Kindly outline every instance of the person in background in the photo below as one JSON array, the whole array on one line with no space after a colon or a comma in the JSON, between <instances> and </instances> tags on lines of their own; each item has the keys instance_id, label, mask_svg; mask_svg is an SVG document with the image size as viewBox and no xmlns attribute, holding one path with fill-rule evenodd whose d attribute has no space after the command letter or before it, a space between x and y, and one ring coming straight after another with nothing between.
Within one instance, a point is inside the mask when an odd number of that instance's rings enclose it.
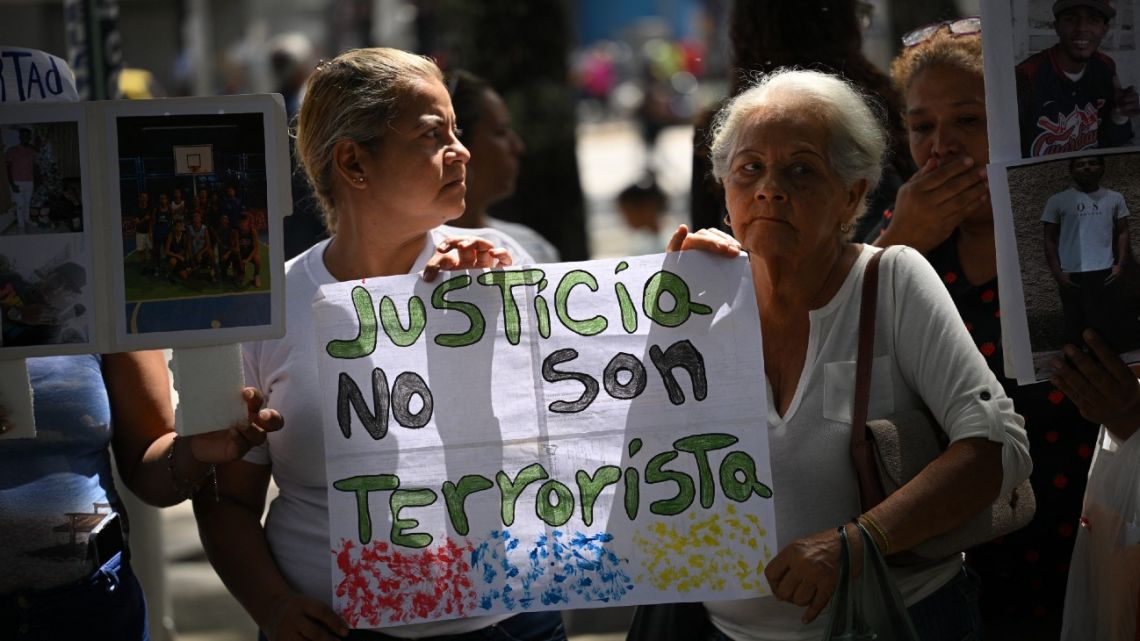
<instances>
[{"instance_id":1,"label":"person in background","mask_svg":"<svg viewBox=\"0 0 1140 641\"><path fill-rule=\"evenodd\" d=\"M739 93L756 73L766 73L778 68L799 67L836 73L854 82L874 101L873 110L885 121L890 153L885 156L883 178L870 197L868 210L872 214L859 220L852 238L865 239L881 218L881 213L894 201L895 191L915 172L906 145L906 130L902 121L902 99L888 77L864 56L861 12L867 10L866 3L859 0L815 0L806 2L797 0L733 0L729 23L731 47L730 97ZM712 175L708 152L709 128L715 110L710 110L698 121L694 136L694 152L690 196L693 229L723 226L724 202L721 186Z\"/></svg>"},{"instance_id":2,"label":"person in background","mask_svg":"<svg viewBox=\"0 0 1140 641\"><path fill-rule=\"evenodd\" d=\"M314 47L310 39L302 33L293 32L275 35L268 44L269 62L276 91L284 97L287 119L291 129L295 124L295 118L300 109L306 81L316 63ZM321 218L319 207L298 165L294 137L289 136L293 212L283 220L283 242L285 260L290 259L327 237Z\"/></svg>"},{"instance_id":3,"label":"person in background","mask_svg":"<svg viewBox=\"0 0 1140 641\"><path fill-rule=\"evenodd\" d=\"M261 281L260 276L262 265L260 246L257 229L253 227L252 219L249 213L241 214L238 226L233 235L237 251L237 270L236 279L240 286L245 286L245 275L247 271L247 266L252 265L253 271L252 285L256 288L261 288Z\"/></svg>"},{"instance_id":4,"label":"person in background","mask_svg":"<svg viewBox=\"0 0 1140 641\"><path fill-rule=\"evenodd\" d=\"M525 153L525 145L511 126L511 115L500 95L478 76L463 70L454 70L447 75L446 82L456 113L460 138L472 154L467 167L466 188L466 207L462 216L450 223L455 226L465 228L491 228L506 233L517 241L539 263L551 263L560 261L558 252L552 244L529 227L491 217L487 210L493 204L509 197L514 193L519 170L519 158Z\"/></svg>"},{"instance_id":5,"label":"person in background","mask_svg":"<svg viewBox=\"0 0 1140 641\"><path fill-rule=\"evenodd\" d=\"M173 218L169 206L168 196L164 193L160 193L158 197L158 203L152 211L152 247L154 251L156 275L162 275L167 273L165 248L167 244L167 240L173 227Z\"/></svg>"},{"instance_id":6,"label":"person in background","mask_svg":"<svg viewBox=\"0 0 1140 641\"><path fill-rule=\"evenodd\" d=\"M646 174L641 179L622 190L617 197L618 208L632 234L629 251L630 255L639 255L659 253L665 250L668 238L662 237L661 220L668 208L668 197L660 187L652 174Z\"/></svg>"},{"instance_id":7,"label":"person in background","mask_svg":"<svg viewBox=\"0 0 1140 641\"><path fill-rule=\"evenodd\" d=\"M323 420L312 300L320 285L422 271L428 281L442 269L498 266L533 261L510 237L491 229L474 230L477 237L456 237L462 230L442 224L463 214L466 166L471 155L457 137L456 117L440 70L431 60L392 48L354 49L320 65L309 78L297 125L297 155L320 203L330 237L285 264L289 330L284 338L247 344L244 348L246 378L264 387L269 405L288 413L291 427L238 461L219 468L220 503L198 496L194 505L205 550L220 576L270 641L309 639L329 640L348 635L347 626L332 609L327 476L323 455ZM428 638L451 641L565 641L559 612L526 612L513 615L476 617L353 632L353 639ZM263 524L261 519L271 475L280 489Z\"/></svg>"},{"instance_id":8,"label":"person in background","mask_svg":"<svg viewBox=\"0 0 1140 641\"><path fill-rule=\"evenodd\" d=\"M296 32L277 34L268 42L269 64L274 84L274 91L284 97L287 119L291 124L301 108L306 81L315 64L315 53L312 41L302 33Z\"/></svg>"},{"instance_id":9,"label":"person in background","mask_svg":"<svg viewBox=\"0 0 1140 641\"><path fill-rule=\"evenodd\" d=\"M190 253L191 249L189 236L186 232L185 223L181 218L174 222L173 229L166 238L163 248L163 254L164 266L171 280L176 276L183 281L188 280L192 265Z\"/></svg>"},{"instance_id":10,"label":"person in background","mask_svg":"<svg viewBox=\"0 0 1140 641\"><path fill-rule=\"evenodd\" d=\"M1135 486L1140 460L1135 434L1140 428L1140 366L1126 367L1113 349L1091 330L1082 337L1089 350L1085 351L1070 344L1052 364L1053 374L1051 381L1073 401L1089 421L1101 424L1092 465L1067 587L1061 638L1065 641L1084 641L1088 639L1131 640L1140 637L1140 541L1134 534L1135 520L1140 513L1140 497Z\"/></svg>"},{"instance_id":11,"label":"person in background","mask_svg":"<svg viewBox=\"0 0 1140 641\"><path fill-rule=\"evenodd\" d=\"M124 353L31 358L27 362L35 404L36 438L0 439L0 561L6 570L0 574L0 639L89 639L95 641L141 641L148 638L146 603L130 564L128 519L111 474L111 454L124 485L150 505L171 506L198 492L214 497L214 465L238 459L284 423L276 411L261 409L262 396L250 387L241 391L249 413L247 422L188 438L175 435L166 359L161 350ZM0 437L14 427L0 397Z\"/></svg>"},{"instance_id":12,"label":"person in background","mask_svg":"<svg viewBox=\"0 0 1140 641\"><path fill-rule=\"evenodd\" d=\"M184 200L181 188L175 188L173 189L170 207L172 218L177 219L182 219L188 223L187 216L187 202Z\"/></svg>"},{"instance_id":13,"label":"person in background","mask_svg":"<svg viewBox=\"0 0 1140 641\"><path fill-rule=\"evenodd\" d=\"M187 231L190 238L190 252L193 269L205 269L209 274L212 281L217 282L217 260L215 250L215 243L210 229L202 223L202 212L196 211L191 215L191 224Z\"/></svg>"},{"instance_id":14,"label":"person in background","mask_svg":"<svg viewBox=\"0 0 1140 641\"><path fill-rule=\"evenodd\" d=\"M1062 392L1047 383L1021 386L1005 375L993 217L985 168L989 160L980 19L966 18L919 28L903 39L905 48L892 64L892 77L904 97L910 152L919 171L900 188L887 225L876 245L905 244L924 252L948 290L975 345L1025 420L1033 461L1032 486L1036 496L1037 513L1028 527L967 552L968 565L982 578L980 603L988 638L1038 640L1057 639L1070 558L1097 429Z\"/></svg>"},{"instance_id":15,"label":"person in background","mask_svg":"<svg viewBox=\"0 0 1140 641\"><path fill-rule=\"evenodd\" d=\"M203 188L196 193L195 209L202 212L206 217L207 224L210 224L210 193L207 189Z\"/></svg>"},{"instance_id":16,"label":"person in background","mask_svg":"<svg viewBox=\"0 0 1140 641\"><path fill-rule=\"evenodd\" d=\"M239 257L240 251L237 245L236 231L231 225L228 216L221 215L213 235L216 242L219 267L219 277L224 278L229 277L232 283L239 284L244 277L244 271Z\"/></svg>"},{"instance_id":17,"label":"person in background","mask_svg":"<svg viewBox=\"0 0 1140 641\"><path fill-rule=\"evenodd\" d=\"M220 201L220 213L229 216L231 220L239 220L244 212L243 204L237 194L236 188L232 185L226 187L224 195Z\"/></svg>"},{"instance_id":18,"label":"person in background","mask_svg":"<svg viewBox=\"0 0 1140 641\"><path fill-rule=\"evenodd\" d=\"M149 192L141 191L138 196L133 218L135 234L135 250L139 255L139 261L144 272L150 269L154 259L150 253L154 251L153 238L153 212L150 202Z\"/></svg>"}]
</instances>

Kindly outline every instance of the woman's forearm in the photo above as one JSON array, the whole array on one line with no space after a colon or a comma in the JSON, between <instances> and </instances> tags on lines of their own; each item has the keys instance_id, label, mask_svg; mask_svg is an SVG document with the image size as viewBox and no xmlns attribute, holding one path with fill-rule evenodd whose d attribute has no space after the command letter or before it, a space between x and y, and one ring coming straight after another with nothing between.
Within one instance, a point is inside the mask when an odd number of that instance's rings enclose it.
<instances>
[{"instance_id":1,"label":"woman's forearm","mask_svg":"<svg viewBox=\"0 0 1140 641\"><path fill-rule=\"evenodd\" d=\"M882 549L888 549L892 553L904 551L960 525L996 500L1002 484L1002 444L982 438L967 438L954 443L915 478L868 512L872 520L883 529L882 533L870 528ZM884 532L889 541L882 540Z\"/></svg>"},{"instance_id":2,"label":"woman's forearm","mask_svg":"<svg viewBox=\"0 0 1140 641\"><path fill-rule=\"evenodd\" d=\"M212 494L203 493L194 499L194 509L201 540L209 560L225 585L262 630L273 630L276 615L295 593L281 573L271 553L260 518L260 512L239 500L224 494L216 502Z\"/></svg>"},{"instance_id":3,"label":"woman's forearm","mask_svg":"<svg viewBox=\"0 0 1140 641\"><path fill-rule=\"evenodd\" d=\"M168 372L164 354L160 351L144 351L103 355L103 374L115 427L112 438L113 450L120 475L129 489L145 502L162 507L176 504L185 498L185 487L179 487L178 479L197 481L209 472L209 466L197 462L183 443L173 457L168 458L174 435L174 414L170 397Z\"/></svg>"},{"instance_id":4,"label":"woman's forearm","mask_svg":"<svg viewBox=\"0 0 1140 641\"><path fill-rule=\"evenodd\" d=\"M181 440L174 446L175 432L170 432L154 440L148 447L134 471L129 486L135 494L149 504L164 507L179 503L195 490L206 490L212 498L213 492L205 486L212 483L211 473L212 467L195 459L190 450L189 443Z\"/></svg>"}]
</instances>

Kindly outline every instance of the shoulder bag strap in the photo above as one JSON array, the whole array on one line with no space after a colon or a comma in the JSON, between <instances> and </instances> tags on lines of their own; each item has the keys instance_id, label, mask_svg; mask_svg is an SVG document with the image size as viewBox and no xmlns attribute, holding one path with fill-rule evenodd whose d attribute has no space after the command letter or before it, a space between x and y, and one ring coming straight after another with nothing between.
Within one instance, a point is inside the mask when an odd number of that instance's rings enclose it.
<instances>
[{"instance_id":1,"label":"shoulder bag strap","mask_svg":"<svg viewBox=\"0 0 1140 641\"><path fill-rule=\"evenodd\" d=\"M868 262L865 269L860 310L858 350L857 354L855 391L852 418L851 454L859 485L860 502L864 513L886 498L875 461L873 446L868 440L867 418L874 345L877 302L879 263L886 249L874 253Z\"/></svg>"}]
</instances>

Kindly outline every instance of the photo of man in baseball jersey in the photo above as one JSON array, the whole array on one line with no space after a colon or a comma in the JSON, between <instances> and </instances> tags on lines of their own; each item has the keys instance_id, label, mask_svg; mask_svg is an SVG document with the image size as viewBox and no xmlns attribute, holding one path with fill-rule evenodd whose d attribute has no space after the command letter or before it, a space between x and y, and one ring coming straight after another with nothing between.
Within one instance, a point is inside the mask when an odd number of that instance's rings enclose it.
<instances>
[{"instance_id":1,"label":"photo of man in baseball jersey","mask_svg":"<svg viewBox=\"0 0 1140 641\"><path fill-rule=\"evenodd\" d=\"M1105 160L1102 156L1072 158L1068 164L1073 186L1048 198L1041 220L1044 224L1044 249L1046 262L1058 286L1063 310L1065 342L1082 345L1081 334L1085 328L1093 328L1110 344L1120 349L1127 340L1122 334L1125 319L1117 318L1120 312L1115 285L1131 259L1128 225L1129 210L1121 193L1100 186L1105 170Z\"/></svg>"},{"instance_id":2,"label":"photo of man in baseball jersey","mask_svg":"<svg viewBox=\"0 0 1140 641\"><path fill-rule=\"evenodd\" d=\"M1032 157L1097 148L1117 147L1129 144L1134 136L1131 118L1140 114L1140 98L1133 86L1121 87L1115 61L1099 49L1116 13L1110 0L1058 0L1053 4L1054 28L1059 40L1056 44L1031 56L1015 67L1022 157Z\"/></svg>"}]
</instances>

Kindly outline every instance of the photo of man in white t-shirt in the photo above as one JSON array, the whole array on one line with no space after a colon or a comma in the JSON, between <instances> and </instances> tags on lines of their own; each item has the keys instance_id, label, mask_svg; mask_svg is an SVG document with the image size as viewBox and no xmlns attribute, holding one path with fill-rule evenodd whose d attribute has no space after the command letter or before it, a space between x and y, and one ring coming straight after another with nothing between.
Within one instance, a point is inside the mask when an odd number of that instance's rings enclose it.
<instances>
[{"instance_id":1,"label":"photo of man in white t-shirt","mask_svg":"<svg viewBox=\"0 0 1140 641\"><path fill-rule=\"evenodd\" d=\"M1046 262L1058 285L1064 318L1064 337L1066 342L1082 346L1081 333L1085 328L1094 329L1112 345L1115 339L1123 339L1119 331L1121 324L1115 316L1117 310L1115 285L1131 258L1128 224L1129 211L1121 193L1099 186L1105 172L1105 158L1097 156L1071 158L1068 166L1074 185L1049 197L1041 218L1044 225L1044 246Z\"/></svg>"}]
</instances>

